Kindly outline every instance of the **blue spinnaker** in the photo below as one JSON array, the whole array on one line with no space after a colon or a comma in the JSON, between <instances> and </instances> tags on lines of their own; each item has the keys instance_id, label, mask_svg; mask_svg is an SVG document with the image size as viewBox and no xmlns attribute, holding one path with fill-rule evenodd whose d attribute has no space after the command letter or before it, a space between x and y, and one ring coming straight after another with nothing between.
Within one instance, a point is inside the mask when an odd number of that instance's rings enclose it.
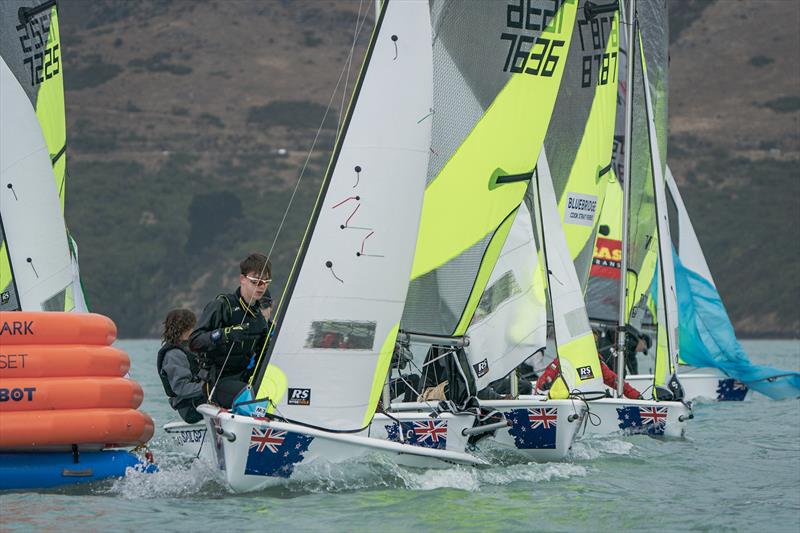
<instances>
[{"instance_id":1,"label":"blue spinnaker","mask_svg":"<svg viewBox=\"0 0 800 533\"><path fill-rule=\"evenodd\" d=\"M681 361L696 367L712 367L720 369L727 375L744 383L749 387L773 399L800 398L800 372L786 371L752 363L736 338L734 330L719 294L714 286L705 278L684 266L677 253L673 249L677 295L679 311L679 344Z\"/></svg>"}]
</instances>

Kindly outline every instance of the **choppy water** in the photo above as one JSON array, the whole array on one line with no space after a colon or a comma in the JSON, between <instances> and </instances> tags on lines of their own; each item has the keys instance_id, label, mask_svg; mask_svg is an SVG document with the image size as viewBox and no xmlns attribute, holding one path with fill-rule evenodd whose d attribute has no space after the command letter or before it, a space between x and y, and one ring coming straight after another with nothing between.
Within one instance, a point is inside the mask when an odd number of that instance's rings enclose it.
<instances>
[{"instance_id":1,"label":"choppy water","mask_svg":"<svg viewBox=\"0 0 800 533\"><path fill-rule=\"evenodd\" d=\"M458 468L424 471L402 468L389 463L336 465L321 468L319 479L310 484L293 484L255 494L235 495L226 491L213 468L172 453L169 440L158 430L151 446L163 470L155 475L137 474L121 480L43 492L6 493L0 496L0 530L19 531L41 530L204 531L411 531L418 529L473 531L743 530L800 531L800 400L775 401L756 395L741 403L700 403L695 405L695 417L684 440L658 440L642 436L595 438L575 442L569 462L545 464L517 464L480 469ZM130 374L146 388L143 409L152 415L158 427L172 418L155 372L156 341L122 341L118 345L129 352L134 363ZM800 341L751 341L743 343L754 361L788 369L800 368Z\"/></svg>"}]
</instances>

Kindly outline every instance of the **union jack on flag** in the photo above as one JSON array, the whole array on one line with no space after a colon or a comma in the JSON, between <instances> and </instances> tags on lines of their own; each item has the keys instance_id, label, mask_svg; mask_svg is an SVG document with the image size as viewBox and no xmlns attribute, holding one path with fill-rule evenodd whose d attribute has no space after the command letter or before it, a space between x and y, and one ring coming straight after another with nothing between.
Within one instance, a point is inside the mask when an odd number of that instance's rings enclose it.
<instances>
[{"instance_id":1,"label":"union jack on flag","mask_svg":"<svg viewBox=\"0 0 800 533\"><path fill-rule=\"evenodd\" d=\"M639 407L642 424L665 425L667 420L668 408L666 407Z\"/></svg>"},{"instance_id":2,"label":"union jack on flag","mask_svg":"<svg viewBox=\"0 0 800 533\"><path fill-rule=\"evenodd\" d=\"M278 453L278 447L283 444L287 431L279 431L272 428L260 428L254 427L252 430L249 448L256 448L256 452L262 453L266 447L273 453Z\"/></svg>"},{"instance_id":3,"label":"union jack on flag","mask_svg":"<svg viewBox=\"0 0 800 533\"><path fill-rule=\"evenodd\" d=\"M557 417L558 408L528 408L528 419L531 423L530 427L534 429L541 426L544 429L549 429L557 425Z\"/></svg>"},{"instance_id":4,"label":"union jack on flag","mask_svg":"<svg viewBox=\"0 0 800 533\"><path fill-rule=\"evenodd\" d=\"M431 443L445 442L447 433L447 425L446 421L413 421L413 431L416 437L416 441L419 443L426 442L429 438Z\"/></svg>"}]
</instances>

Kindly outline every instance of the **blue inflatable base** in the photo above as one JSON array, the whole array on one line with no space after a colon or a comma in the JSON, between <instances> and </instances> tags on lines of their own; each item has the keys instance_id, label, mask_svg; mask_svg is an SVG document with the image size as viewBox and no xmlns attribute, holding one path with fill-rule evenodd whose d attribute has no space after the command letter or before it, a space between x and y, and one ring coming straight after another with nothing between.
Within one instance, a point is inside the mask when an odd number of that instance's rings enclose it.
<instances>
[{"instance_id":1,"label":"blue inflatable base","mask_svg":"<svg viewBox=\"0 0 800 533\"><path fill-rule=\"evenodd\" d=\"M157 471L156 465L142 463L139 458L127 451L101 451L99 452L81 452L76 463L71 452L43 453L0 453L0 490L17 489L30 489L47 488L88 482L117 477L124 477L127 467L134 467L146 472Z\"/></svg>"}]
</instances>

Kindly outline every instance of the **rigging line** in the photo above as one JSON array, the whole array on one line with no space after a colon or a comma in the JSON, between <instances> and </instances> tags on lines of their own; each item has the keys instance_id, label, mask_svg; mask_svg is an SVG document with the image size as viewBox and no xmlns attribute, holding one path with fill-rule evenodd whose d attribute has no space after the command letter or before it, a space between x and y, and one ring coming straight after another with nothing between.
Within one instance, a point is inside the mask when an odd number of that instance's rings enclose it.
<instances>
[{"instance_id":1,"label":"rigging line","mask_svg":"<svg viewBox=\"0 0 800 533\"><path fill-rule=\"evenodd\" d=\"M343 115L346 99L348 82L350 77L350 73L354 51L359 31L359 23L361 19L361 12L363 4L363 0L359 0L359 5L358 14L356 18L356 26L354 31L353 40L348 56L347 63L347 70L344 87L342 91L342 97L337 124L337 131L341 129L341 124L343 119Z\"/></svg>"},{"instance_id":2,"label":"rigging line","mask_svg":"<svg viewBox=\"0 0 800 533\"><path fill-rule=\"evenodd\" d=\"M287 218L297 192L317 143L327 116L330 110L339 87L345 74L346 66L343 66L336 84L332 92L324 114L321 120L313 141L305 160L298 178L289 200L274 238L267 255L268 263L273 252L278 239ZM226 366L233 349L233 343L228 351L221 367L219 373L209 394L209 399L211 399L215 391L221 376L222 371ZM366 19L366 13L357 28L355 34L354 42L351 48L350 56L352 55L357 37L360 33ZM264 273L267 263L262 266L259 278L263 278ZM253 299L251 298L247 305L252 305ZM265 343L269 341L269 332ZM244 317L240 325L244 325Z\"/></svg>"}]
</instances>

